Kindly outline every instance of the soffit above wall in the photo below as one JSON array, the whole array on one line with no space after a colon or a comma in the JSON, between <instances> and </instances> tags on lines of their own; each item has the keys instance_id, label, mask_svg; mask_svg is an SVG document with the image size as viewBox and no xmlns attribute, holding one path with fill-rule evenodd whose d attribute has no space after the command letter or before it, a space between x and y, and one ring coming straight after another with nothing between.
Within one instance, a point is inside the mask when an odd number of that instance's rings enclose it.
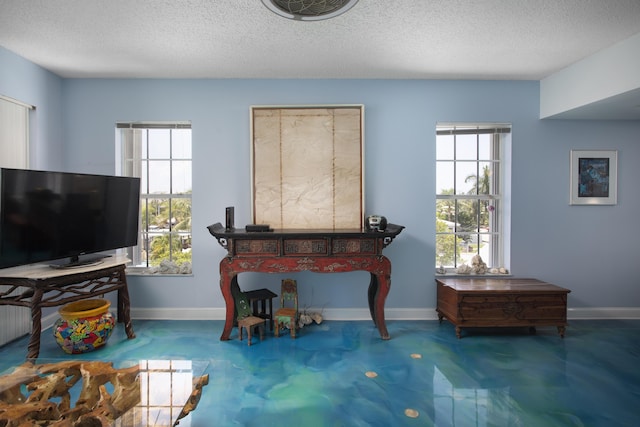
<instances>
[{"instance_id":1,"label":"soffit above wall","mask_svg":"<svg viewBox=\"0 0 640 427\"><path fill-rule=\"evenodd\" d=\"M555 119L625 120L640 120L640 33L588 57L540 81L540 117Z\"/></svg>"}]
</instances>

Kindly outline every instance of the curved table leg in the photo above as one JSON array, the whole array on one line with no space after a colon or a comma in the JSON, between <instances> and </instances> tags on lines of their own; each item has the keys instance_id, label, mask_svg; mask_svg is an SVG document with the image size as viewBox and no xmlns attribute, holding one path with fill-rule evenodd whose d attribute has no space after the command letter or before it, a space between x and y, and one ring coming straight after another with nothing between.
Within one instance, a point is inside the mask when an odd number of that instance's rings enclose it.
<instances>
[{"instance_id":1,"label":"curved table leg","mask_svg":"<svg viewBox=\"0 0 640 427\"><path fill-rule=\"evenodd\" d=\"M378 329L383 340L391 339L386 327L384 309L386 298L390 290L390 285L391 265L389 260L384 256L380 256L377 261L379 262L375 271L371 271L371 278L368 293L369 306L373 321Z\"/></svg>"},{"instance_id":2,"label":"curved table leg","mask_svg":"<svg viewBox=\"0 0 640 427\"><path fill-rule=\"evenodd\" d=\"M225 341L230 339L230 335L233 327L233 322L235 310L235 304L232 293L232 286L238 287L237 275L230 267L228 259L223 259L220 264L220 285L221 291L225 300L226 310L225 324L220 340Z\"/></svg>"},{"instance_id":3,"label":"curved table leg","mask_svg":"<svg viewBox=\"0 0 640 427\"><path fill-rule=\"evenodd\" d=\"M377 328L375 310L375 299L377 294L378 286L377 277L374 273L370 273L370 282L368 290L368 301L370 312L371 317Z\"/></svg>"}]
</instances>

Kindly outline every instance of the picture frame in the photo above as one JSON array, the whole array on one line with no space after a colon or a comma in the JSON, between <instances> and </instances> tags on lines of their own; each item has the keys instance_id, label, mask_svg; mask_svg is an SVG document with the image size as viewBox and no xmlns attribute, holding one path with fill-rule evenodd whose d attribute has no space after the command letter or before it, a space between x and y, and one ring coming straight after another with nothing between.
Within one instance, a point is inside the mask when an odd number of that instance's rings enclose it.
<instances>
[{"instance_id":1,"label":"picture frame","mask_svg":"<svg viewBox=\"0 0 640 427\"><path fill-rule=\"evenodd\" d=\"M364 106L360 104L343 105L255 106L250 107L251 133L251 216L253 224L267 224L275 229L362 229L364 217Z\"/></svg>"},{"instance_id":2,"label":"picture frame","mask_svg":"<svg viewBox=\"0 0 640 427\"><path fill-rule=\"evenodd\" d=\"M571 150L570 205L617 205L617 150Z\"/></svg>"}]
</instances>

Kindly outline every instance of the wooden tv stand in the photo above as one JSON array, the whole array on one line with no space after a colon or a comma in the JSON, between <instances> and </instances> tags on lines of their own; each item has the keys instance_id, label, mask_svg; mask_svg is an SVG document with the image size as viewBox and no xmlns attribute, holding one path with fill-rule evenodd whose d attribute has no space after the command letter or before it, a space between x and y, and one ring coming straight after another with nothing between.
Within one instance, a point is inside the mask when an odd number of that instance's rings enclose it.
<instances>
[{"instance_id":1,"label":"wooden tv stand","mask_svg":"<svg viewBox=\"0 0 640 427\"><path fill-rule=\"evenodd\" d=\"M456 337L461 338L461 327L529 327L532 333L537 326L556 326L561 337L564 337L567 320L567 295L572 291L535 279L497 278L462 278L458 277L448 278L436 278L437 290L437 311L440 322L445 318L455 325Z\"/></svg>"},{"instance_id":2,"label":"wooden tv stand","mask_svg":"<svg viewBox=\"0 0 640 427\"><path fill-rule=\"evenodd\" d=\"M125 256L111 256L103 259L98 265L85 266L67 269L55 269L43 264L9 268L0 270L0 305L19 306L30 308L32 321L31 334L28 346L27 359L33 359L39 357L40 343L42 308L63 305L67 303L98 296L117 290L117 320L124 323L126 333L129 339L135 338L130 316L130 302L125 272L126 264L130 261ZM20 293L15 292L21 288L25 290Z\"/></svg>"}]
</instances>

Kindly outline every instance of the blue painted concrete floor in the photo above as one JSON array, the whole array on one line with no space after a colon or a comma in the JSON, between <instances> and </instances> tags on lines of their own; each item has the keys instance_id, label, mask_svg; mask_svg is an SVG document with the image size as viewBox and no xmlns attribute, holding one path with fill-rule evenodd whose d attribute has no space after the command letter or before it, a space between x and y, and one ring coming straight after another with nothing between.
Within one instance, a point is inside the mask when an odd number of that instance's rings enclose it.
<instances>
[{"instance_id":1,"label":"blue painted concrete floor","mask_svg":"<svg viewBox=\"0 0 640 427\"><path fill-rule=\"evenodd\" d=\"M457 339L452 324L433 321L386 321L391 339L384 342L371 321L329 321L303 328L295 341L285 334L277 338L268 330L263 342L255 338L252 346L238 340L237 328L231 333L232 341L220 342L223 321L180 321L134 320L135 339L127 340L123 326L119 324L105 347L82 355L66 355L56 345L50 329L43 331L40 359L88 359L92 360L171 359L207 361L210 378L197 409L181 422L180 426L488 426L637 426L640 413L640 320L571 321L564 339L560 338L555 328L540 328L534 336L522 329L464 330L462 339ZM26 354L27 336L0 347L0 372L22 363Z\"/></svg>"}]
</instances>

